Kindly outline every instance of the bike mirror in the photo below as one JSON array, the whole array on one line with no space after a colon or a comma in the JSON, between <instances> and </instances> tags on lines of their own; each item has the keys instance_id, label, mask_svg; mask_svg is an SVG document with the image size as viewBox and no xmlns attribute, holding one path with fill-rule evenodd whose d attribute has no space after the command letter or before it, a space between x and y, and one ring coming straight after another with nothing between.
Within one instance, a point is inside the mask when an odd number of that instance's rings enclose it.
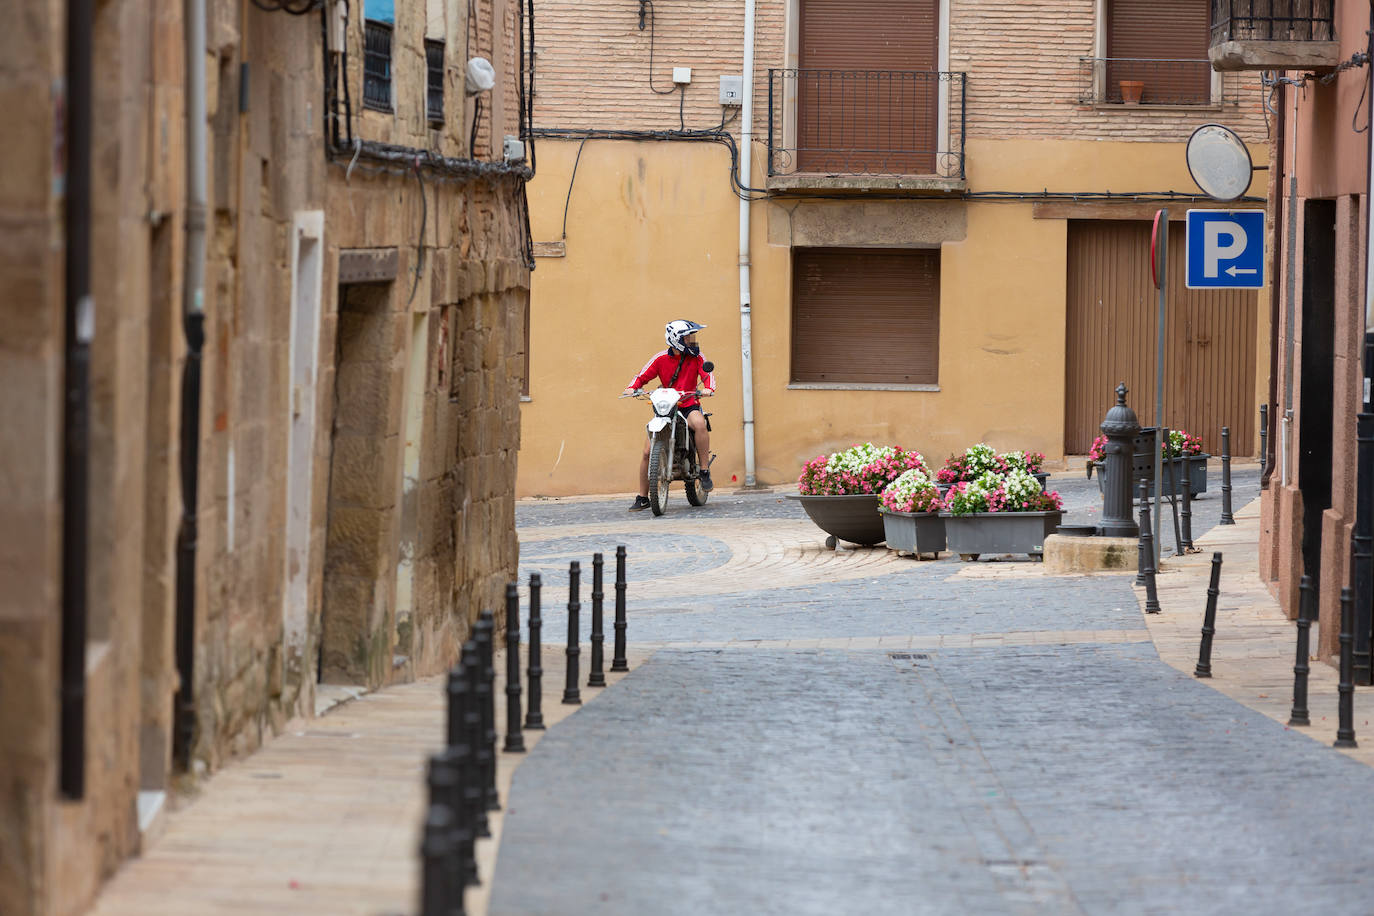
<instances>
[{"instance_id":1,"label":"bike mirror","mask_svg":"<svg viewBox=\"0 0 1374 916\"><path fill-rule=\"evenodd\" d=\"M710 361L705 361L703 364L703 370L709 373L714 370L714 363Z\"/></svg>"}]
</instances>

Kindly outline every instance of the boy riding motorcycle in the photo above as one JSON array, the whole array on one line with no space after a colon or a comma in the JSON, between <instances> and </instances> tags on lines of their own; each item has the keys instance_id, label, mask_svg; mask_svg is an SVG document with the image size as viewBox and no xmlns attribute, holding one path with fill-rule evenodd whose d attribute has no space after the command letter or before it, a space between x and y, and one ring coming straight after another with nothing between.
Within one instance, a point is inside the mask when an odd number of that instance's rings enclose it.
<instances>
[{"instance_id":1,"label":"boy riding motorcycle","mask_svg":"<svg viewBox=\"0 0 1374 916\"><path fill-rule=\"evenodd\" d=\"M712 396L715 390L714 372L706 371L696 338L697 332L707 326L678 318L665 326L665 338L668 348L652 357L624 390L624 395L633 395L652 378L657 378L662 386L689 393L678 404L693 433L700 467L699 480L703 490L710 491L713 487L709 469L709 430L696 393L699 385L703 396ZM639 473L639 493L629 510L639 511L650 507L648 477L651 439L646 437Z\"/></svg>"}]
</instances>

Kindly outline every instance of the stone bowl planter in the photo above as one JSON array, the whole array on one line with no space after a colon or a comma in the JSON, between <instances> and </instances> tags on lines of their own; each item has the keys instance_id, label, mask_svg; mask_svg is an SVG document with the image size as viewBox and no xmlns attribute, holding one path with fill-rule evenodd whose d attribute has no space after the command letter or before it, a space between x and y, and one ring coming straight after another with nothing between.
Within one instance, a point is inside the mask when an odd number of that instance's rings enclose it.
<instances>
[{"instance_id":1,"label":"stone bowl planter","mask_svg":"<svg viewBox=\"0 0 1374 916\"><path fill-rule=\"evenodd\" d=\"M809 495L793 494L786 498L800 501L803 509L815 524L830 536L826 543L828 547L834 548L838 539L865 546L872 546L883 542L885 538L883 518L879 513L880 494L822 495Z\"/></svg>"},{"instance_id":2,"label":"stone bowl planter","mask_svg":"<svg viewBox=\"0 0 1374 916\"><path fill-rule=\"evenodd\" d=\"M901 553L910 553L920 560L923 554L933 554L936 559L939 553L946 548L945 519L935 512L921 513L895 512L880 508L883 520L885 539L888 549Z\"/></svg>"},{"instance_id":3,"label":"stone bowl planter","mask_svg":"<svg viewBox=\"0 0 1374 916\"><path fill-rule=\"evenodd\" d=\"M947 548L965 560L977 560L981 554L1016 554L1023 553L1032 558L1043 556L1045 538L1056 531L1063 517L1062 510L1036 512L1013 512L981 513L959 516L941 513L945 525Z\"/></svg>"}]
</instances>

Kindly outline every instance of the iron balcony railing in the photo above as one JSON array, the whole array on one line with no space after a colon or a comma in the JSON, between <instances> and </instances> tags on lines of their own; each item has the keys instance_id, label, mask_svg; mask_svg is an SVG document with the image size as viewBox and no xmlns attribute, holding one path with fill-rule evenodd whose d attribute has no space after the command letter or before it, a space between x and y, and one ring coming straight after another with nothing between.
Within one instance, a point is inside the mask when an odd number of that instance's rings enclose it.
<instances>
[{"instance_id":1,"label":"iron balcony railing","mask_svg":"<svg viewBox=\"0 0 1374 916\"><path fill-rule=\"evenodd\" d=\"M1333 21L1334 0L1212 0L1212 13L1211 46L1229 41L1335 41Z\"/></svg>"},{"instance_id":2,"label":"iron balcony railing","mask_svg":"<svg viewBox=\"0 0 1374 916\"><path fill-rule=\"evenodd\" d=\"M1211 62L1204 59L1085 58L1080 58L1082 81L1079 100L1080 104L1127 105L1201 106L1221 103L1219 98L1214 98Z\"/></svg>"},{"instance_id":3,"label":"iron balcony railing","mask_svg":"<svg viewBox=\"0 0 1374 916\"><path fill-rule=\"evenodd\" d=\"M768 96L768 175L879 176L921 176L963 180L965 176L964 142L965 138L966 74L960 72L865 70L770 69Z\"/></svg>"}]
</instances>

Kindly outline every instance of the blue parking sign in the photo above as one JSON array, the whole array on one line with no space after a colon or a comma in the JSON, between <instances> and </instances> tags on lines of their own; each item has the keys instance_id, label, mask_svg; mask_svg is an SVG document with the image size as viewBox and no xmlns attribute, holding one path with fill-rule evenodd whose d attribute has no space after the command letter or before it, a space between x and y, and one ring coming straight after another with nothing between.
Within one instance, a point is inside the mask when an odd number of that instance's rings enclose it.
<instances>
[{"instance_id":1,"label":"blue parking sign","mask_svg":"<svg viewBox=\"0 0 1374 916\"><path fill-rule=\"evenodd\" d=\"M1264 284L1264 248L1265 210L1188 210L1186 214L1186 287L1190 289L1210 289L1223 288L1260 289Z\"/></svg>"}]
</instances>

